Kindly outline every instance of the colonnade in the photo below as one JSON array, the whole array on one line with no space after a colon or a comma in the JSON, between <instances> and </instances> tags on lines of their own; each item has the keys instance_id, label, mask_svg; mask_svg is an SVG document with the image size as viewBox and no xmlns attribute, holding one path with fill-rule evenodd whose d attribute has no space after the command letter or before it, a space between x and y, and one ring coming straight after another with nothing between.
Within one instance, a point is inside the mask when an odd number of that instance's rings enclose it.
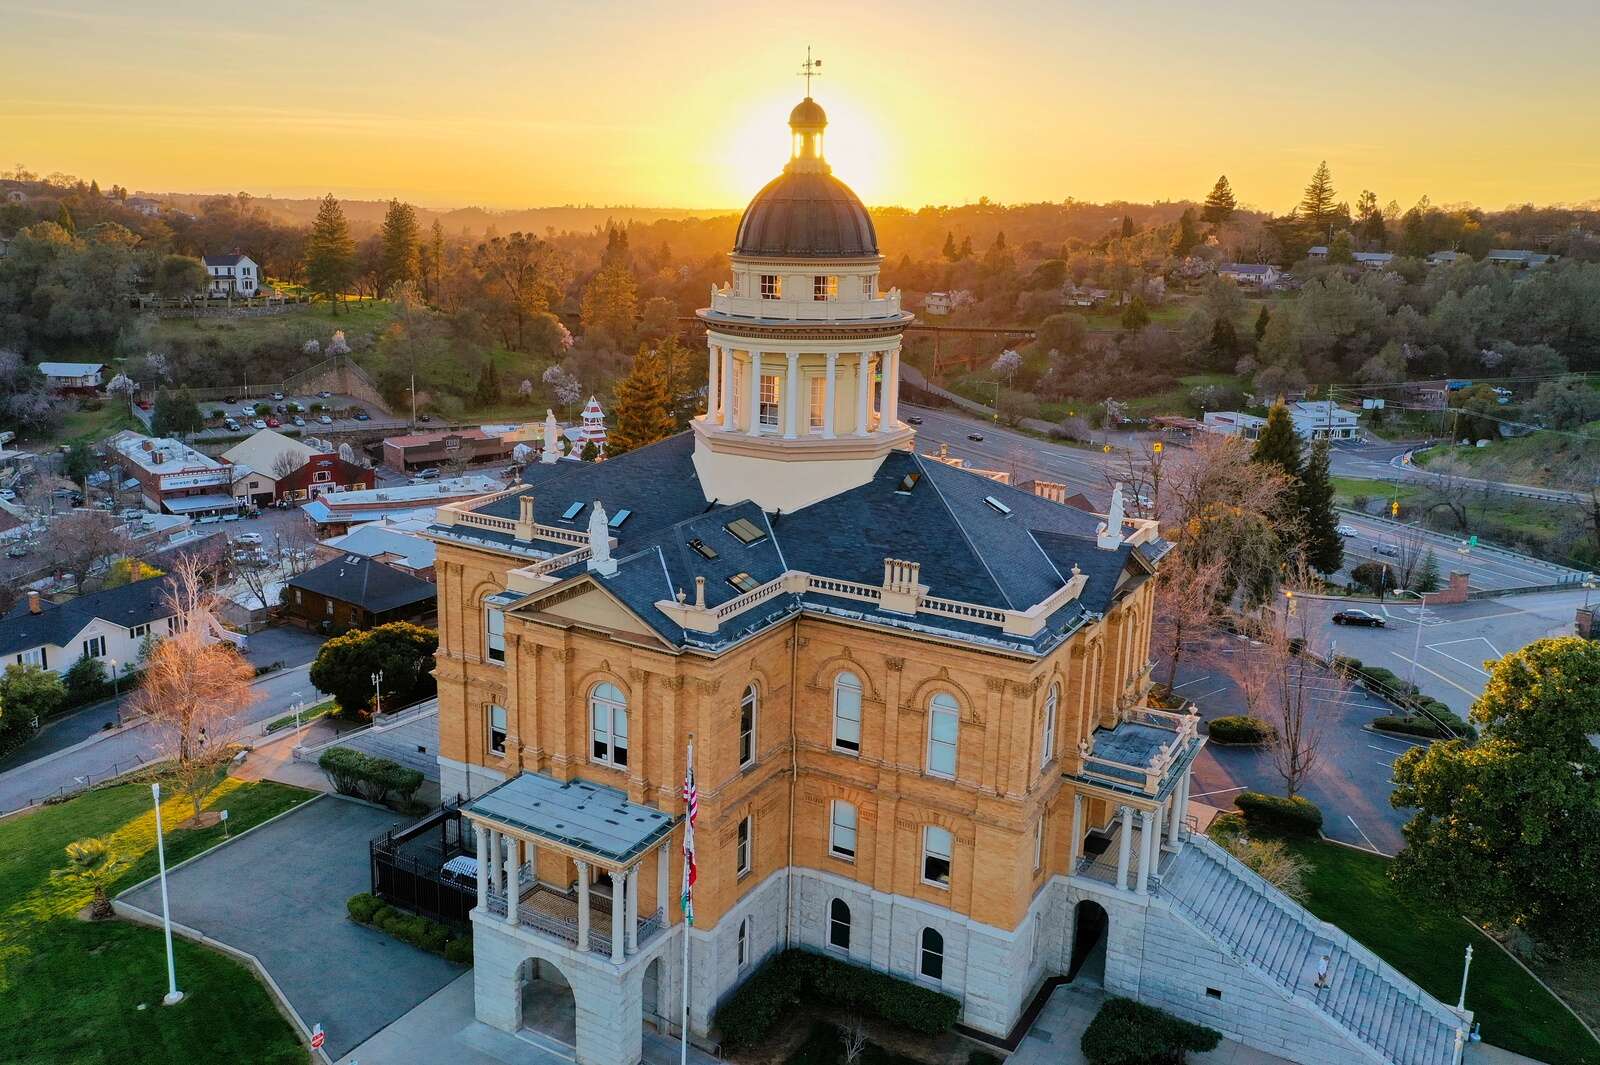
<instances>
[{"instance_id":1,"label":"colonnade","mask_svg":"<svg viewBox=\"0 0 1600 1065\"><path fill-rule=\"evenodd\" d=\"M853 370L854 388L854 436L865 437L874 431L873 414L877 415L876 431L887 432L898 429L898 391L901 355L900 347L878 351L814 353L794 351L775 353L750 350L747 354L748 373L742 407L744 426L737 424L741 405L732 393L737 384L735 348L714 342L708 343L707 421L730 433L741 431L750 437L780 433L785 440L816 434L825 439L837 439L836 414L839 404L840 369ZM813 364L823 358L824 395L821 426L810 426L808 396L802 408L802 358ZM763 425L761 418L761 389L765 368L770 365L783 382L779 389L780 415L778 425ZM883 370L883 385L874 411L871 384L875 363Z\"/></svg>"}]
</instances>

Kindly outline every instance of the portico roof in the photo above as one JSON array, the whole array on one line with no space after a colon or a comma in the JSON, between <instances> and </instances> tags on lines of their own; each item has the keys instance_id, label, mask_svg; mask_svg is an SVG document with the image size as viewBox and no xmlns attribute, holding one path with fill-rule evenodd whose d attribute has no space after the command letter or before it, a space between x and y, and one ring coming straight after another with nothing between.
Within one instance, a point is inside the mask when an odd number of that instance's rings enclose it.
<instances>
[{"instance_id":1,"label":"portico roof","mask_svg":"<svg viewBox=\"0 0 1600 1065\"><path fill-rule=\"evenodd\" d=\"M678 819L657 809L629 801L621 790L580 779L561 781L547 775L525 771L477 798L466 809L467 813L599 859L604 864L628 864L668 835Z\"/></svg>"}]
</instances>

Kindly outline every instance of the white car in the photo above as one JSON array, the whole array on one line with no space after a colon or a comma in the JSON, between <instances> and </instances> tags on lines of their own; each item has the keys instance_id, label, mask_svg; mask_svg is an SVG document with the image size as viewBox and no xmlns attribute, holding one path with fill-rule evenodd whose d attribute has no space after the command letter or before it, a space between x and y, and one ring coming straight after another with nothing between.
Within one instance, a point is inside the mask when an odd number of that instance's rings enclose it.
<instances>
[{"instance_id":1,"label":"white car","mask_svg":"<svg viewBox=\"0 0 1600 1065\"><path fill-rule=\"evenodd\" d=\"M266 422L262 419L258 418L252 421L252 427L258 430L262 430L267 428Z\"/></svg>"},{"instance_id":2,"label":"white car","mask_svg":"<svg viewBox=\"0 0 1600 1065\"><path fill-rule=\"evenodd\" d=\"M1340 524L1337 528L1337 534L1342 537L1357 537L1358 531L1353 527L1346 524Z\"/></svg>"},{"instance_id":3,"label":"white car","mask_svg":"<svg viewBox=\"0 0 1600 1065\"><path fill-rule=\"evenodd\" d=\"M258 545L262 543L262 538L261 534L253 532L248 532L240 534L233 538L234 542L239 544Z\"/></svg>"},{"instance_id":4,"label":"white car","mask_svg":"<svg viewBox=\"0 0 1600 1065\"><path fill-rule=\"evenodd\" d=\"M305 419L297 414L292 420L293 425L302 427L306 425Z\"/></svg>"},{"instance_id":5,"label":"white car","mask_svg":"<svg viewBox=\"0 0 1600 1065\"><path fill-rule=\"evenodd\" d=\"M318 417L318 423L325 425L329 425L333 424L333 420L328 414L324 414Z\"/></svg>"}]
</instances>

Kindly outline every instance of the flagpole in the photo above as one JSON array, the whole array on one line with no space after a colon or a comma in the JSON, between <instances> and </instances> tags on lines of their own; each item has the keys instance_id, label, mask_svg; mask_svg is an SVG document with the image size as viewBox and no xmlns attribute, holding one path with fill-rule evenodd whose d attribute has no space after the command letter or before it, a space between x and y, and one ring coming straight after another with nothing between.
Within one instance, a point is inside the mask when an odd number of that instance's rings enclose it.
<instances>
[{"instance_id":1,"label":"flagpole","mask_svg":"<svg viewBox=\"0 0 1600 1065\"><path fill-rule=\"evenodd\" d=\"M685 806L684 821L684 884L682 900L683 910L683 966L680 1065L687 1065L688 1051L690 967L689 934L693 921L692 895L694 850L693 833L697 802L693 777L694 754L693 733L688 741L684 793Z\"/></svg>"}]
</instances>

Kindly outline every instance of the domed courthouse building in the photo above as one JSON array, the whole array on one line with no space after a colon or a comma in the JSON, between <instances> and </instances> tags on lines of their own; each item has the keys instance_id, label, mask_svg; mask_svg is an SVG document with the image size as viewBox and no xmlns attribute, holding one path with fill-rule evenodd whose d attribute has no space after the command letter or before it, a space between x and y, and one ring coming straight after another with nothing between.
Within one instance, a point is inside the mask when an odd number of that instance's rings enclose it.
<instances>
[{"instance_id":1,"label":"domed courthouse building","mask_svg":"<svg viewBox=\"0 0 1600 1065\"><path fill-rule=\"evenodd\" d=\"M590 1065L634 1065L647 1027L676 1038L685 994L691 1040L710 1046L715 1009L776 950L820 951L954 996L966 1029L1001 1040L1018 1035L1031 1002L1069 975L1150 1002L1296 1061L1447 1061L1459 1017L1386 971L1354 942L1295 907L1190 829L1190 767L1204 742L1195 717L1148 707L1155 574L1167 549L1154 522L1124 517L1118 492L1107 515L1083 512L920 455L896 408L903 332L912 319L879 274L883 260L869 213L825 162L823 109L808 96L791 114L792 159L746 208L730 258L731 275L699 313L708 341L706 405L688 432L601 463L559 459L553 447L506 492L440 508L436 525L442 792L461 797L478 846L478 904L473 913L476 1017ZM698 798L693 925L681 913L685 780L691 748ZM1334 955L1335 991L1310 988L1320 954ZM1403 1036L1418 1054L1394 1052L1382 1041Z\"/></svg>"}]
</instances>

